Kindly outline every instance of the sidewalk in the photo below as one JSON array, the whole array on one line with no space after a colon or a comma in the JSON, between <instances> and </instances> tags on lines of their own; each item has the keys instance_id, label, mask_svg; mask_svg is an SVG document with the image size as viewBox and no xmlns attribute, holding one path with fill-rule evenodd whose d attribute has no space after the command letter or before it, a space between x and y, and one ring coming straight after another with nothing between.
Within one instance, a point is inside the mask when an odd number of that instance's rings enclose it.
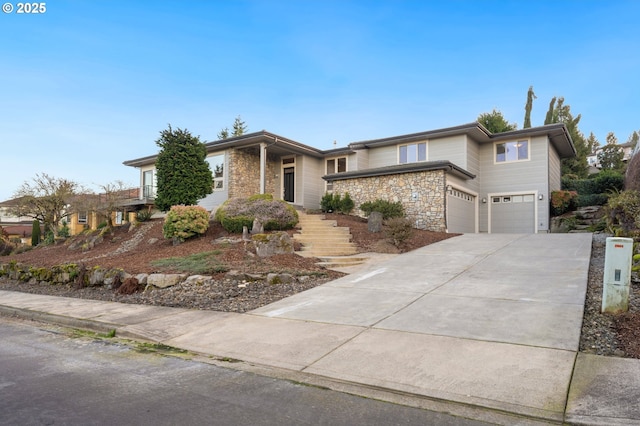
<instances>
[{"instance_id":1,"label":"sidewalk","mask_svg":"<svg viewBox=\"0 0 640 426\"><path fill-rule=\"evenodd\" d=\"M470 234L446 240L363 268L350 275L245 314L239 314L134 305L0 291L0 313L14 313L73 326L104 330L115 329L118 336L150 340L219 358L244 361L230 367L259 368L261 372L359 394L503 424L560 423L565 420L585 424L640 424L640 361L578 354L591 244L591 234L542 234L538 235Z\"/></svg>"}]
</instances>

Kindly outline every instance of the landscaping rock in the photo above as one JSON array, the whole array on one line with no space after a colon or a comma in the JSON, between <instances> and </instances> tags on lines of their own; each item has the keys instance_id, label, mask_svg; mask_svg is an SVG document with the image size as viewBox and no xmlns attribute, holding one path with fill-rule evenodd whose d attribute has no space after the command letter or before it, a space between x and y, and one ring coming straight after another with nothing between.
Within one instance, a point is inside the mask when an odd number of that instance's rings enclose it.
<instances>
[{"instance_id":1,"label":"landscaping rock","mask_svg":"<svg viewBox=\"0 0 640 426\"><path fill-rule=\"evenodd\" d=\"M295 277L293 275L286 273L269 273L267 276L267 283L271 285L276 284L288 284L294 282L295 282Z\"/></svg>"},{"instance_id":2,"label":"landscaping rock","mask_svg":"<svg viewBox=\"0 0 640 426\"><path fill-rule=\"evenodd\" d=\"M278 232L270 234L257 234L252 237L256 250L257 255L262 258L280 254L289 254L294 253L294 246L291 237L285 232Z\"/></svg>"},{"instance_id":3,"label":"landscaping rock","mask_svg":"<svg viewBox=\"0 0 640 426\"><path fill-rule=\"evenodd\" d=\"M155 287L161 288L165 288L173 286L185 280L186 276L183 274L150 274L147 278L147 285L151 285Z\"/></svg>"},{"instance_id":4,"label":"landscaping rock","mask_svg":"<svg viewBox=\"0 0 640 426\"><path fill-rule=\"evenodd\" d=\"M185 285L193 285L200 286L205 284L211 281L213 277L209 276L197 275L194 275L187 277L185 281L184 282Z\"/></svg>"},{"instance_id":5,"label":"landscaping rock","mask_svg":"<svg viewBox=\"0 0 640 426\"><path fill-rule=\"evenodd\" d=\"M253 222L251 233L254 234L260 234L264 233L264 227L262 223L256 218L255 218Z\"/></svg>"},{"instance_id":6,"label":"landscaping rock","mask_svg":"<svg viewBox=\"0 0 640 426\"><path fill-rule=\"evenodd\" d=\"M381 232L382 228L383 221L383 217L382 213L373 211L375 212L370 213L368 220L368 228L369 232L376 233Z\"/></svg>"}]
</instances>

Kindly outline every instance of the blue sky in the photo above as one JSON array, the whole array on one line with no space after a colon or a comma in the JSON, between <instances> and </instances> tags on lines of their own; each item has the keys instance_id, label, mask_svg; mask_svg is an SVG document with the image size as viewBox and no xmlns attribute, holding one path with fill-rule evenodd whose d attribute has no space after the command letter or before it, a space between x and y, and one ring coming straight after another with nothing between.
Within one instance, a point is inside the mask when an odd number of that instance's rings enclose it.
<instances>
[{"instance_id":1,"label":"blue sky","mask_svg":"<svg viewBox=\"0 0 640 426\"><path fill-rule=\"evenodd\" d=\"M46 13L36 15L0 13L0 200L9 199L22 183L42 173L79 182L91 188L118 180L138 186L138 171L122 165L123 161L157 153L156 138L169 125L187 129L205 141L215 140L221 128L230 126L239 114L251 131L266 130L324 150L357 141L453 126L474 121L479 114L498 108L508 120L522 127L527 90L532 84L536 93L531 124L541 126L551 97L564 97L574 115L581 114L580 130L587 136L592 131L602 144L611 130L622 143L640 126L640 41L638 1L399 1L350 0L246 1L60 1L46 1Z\"/></svg>"}]
</instances>

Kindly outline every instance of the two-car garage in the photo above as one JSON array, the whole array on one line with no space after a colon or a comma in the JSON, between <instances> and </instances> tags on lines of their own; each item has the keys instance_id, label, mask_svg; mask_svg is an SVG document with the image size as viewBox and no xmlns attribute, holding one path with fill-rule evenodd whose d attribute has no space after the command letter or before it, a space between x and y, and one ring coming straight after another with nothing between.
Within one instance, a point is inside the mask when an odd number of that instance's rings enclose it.
<instances>
[{"instance_id":1,"label":"two-car garage","mask_svg":"<svg viewBox=\"0 0 640 426\"><path fill-rule=\"evenodd\" d=\"M536 191L530 193L524 192L513 193L489 194L482 202L487 214L483 216L488 226L483 226L481 232L498 233L536 233ZM447 230L451 233L472 233L477 232L477 223L478 196L460 189L450 187L447 191L446 205L447 219Z\"/></svg>"}]
</instances>

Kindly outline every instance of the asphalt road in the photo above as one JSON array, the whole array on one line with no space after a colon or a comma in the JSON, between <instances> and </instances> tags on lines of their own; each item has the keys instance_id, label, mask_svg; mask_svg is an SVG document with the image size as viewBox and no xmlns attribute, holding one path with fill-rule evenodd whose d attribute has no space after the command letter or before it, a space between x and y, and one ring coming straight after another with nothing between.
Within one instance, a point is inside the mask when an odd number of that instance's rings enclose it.
<instances>
[{"instance_id":1,"label":"asphalt road","mask_svg":"<svg viewBox=\"0 0 640 426\"><path fill-rule=\"evenodd\" d=\"M0 425L211 425L487 425L485 423L359 397L190 360L143 351L138 346L87 335L77 335L67 329L0 316Z\"/></svg>"}]
</instances>

